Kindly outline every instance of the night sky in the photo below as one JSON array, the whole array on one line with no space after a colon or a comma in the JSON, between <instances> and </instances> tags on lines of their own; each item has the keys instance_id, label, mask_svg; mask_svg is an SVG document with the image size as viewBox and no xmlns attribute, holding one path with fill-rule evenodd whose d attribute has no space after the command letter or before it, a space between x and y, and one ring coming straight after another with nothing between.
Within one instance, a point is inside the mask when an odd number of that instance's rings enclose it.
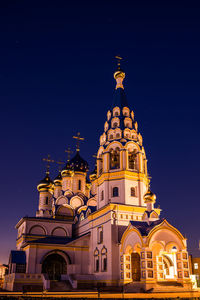
<instances>
[{"instance_id":1,"label":"night sky","mask_svg":"<svg viewBox=\"0 0 200 300\"><path fill-rule=\"evenodd\" d=\"M167 218L170 223L178 228L188 239L188 247L196 256L200 254L198 248L200 221L199 215L200 203L200 179L199 175L200 165L199 115L200 105L200 1L61 1L0 1L0 8L0 138L1 142L0 157L0 184L1 188L0 201L0 262L7 263L10 249L15 249L16 234L15 225L24 215L35 216L38 203L38 193L36 187L45 174L45 164L41 159L49 154L56 160L67 160L67 154L63 151L69 147L75 150L75 141L71 138L79 131L86 141L81 144L81 156L89 162L91 172L94 166L93 154L97 152L107 112L112 102L115 83L113 76L116 66L114 56L119 54L124 58L122 66L126 73L124 84L129 105L134 111L143 139L148 161L148 170L152 178L151 188L157 196L157 203L163 210L161 216ZM58 167L55 163L51 168L51 178L58 174Z\"/></svg>"}]
</instances>

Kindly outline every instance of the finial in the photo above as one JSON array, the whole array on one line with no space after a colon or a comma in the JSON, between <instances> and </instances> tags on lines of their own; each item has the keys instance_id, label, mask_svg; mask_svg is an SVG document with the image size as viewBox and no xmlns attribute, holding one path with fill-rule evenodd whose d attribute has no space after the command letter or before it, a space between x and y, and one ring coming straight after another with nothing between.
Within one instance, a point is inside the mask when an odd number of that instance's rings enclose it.
<instances>
[{"instance_id":1,"label":"finial","mask_svg":"<svg viewBox=\"0 0 200 300\"><path fill-rule=\"evenodd\" d=\"M55 161L50 159L50 153L49 155L48 153L47 158L42 158L44 159L42 160L47 162L46 169L46 175L49 175L50 173L50 163L56 162Z\"/></svg>"},{"instance_id":2,"label":"finial","mask_svg":"<svg viewBox=\"0 0 200 300\"><path fill-rule=\"evenodd\" d=\"M123 79L125 78L125 74L122 70L121 67L121 63L122 57L120 56L115 56L115 57L117 60L117 71L114 73L114 77L117 83L116 84L116 89L120 88L124 89L123 84Z\"/></svg>"},{"instance_id":3,"label":"finial","mask_svg":"<svg viewBox=\"0 0 200 300\"><path fill-rule=\"evenodd\" d=\"M72 152L70 147L68 147L67 150L64 151L66 152L68 157L67 161L69 162L70 161L70 157L73 152L73 150Z\"/></svg>"},{"instance_id":4,"label":"finial","mask_svg":"<svg viewBox=\"0 0 200 300\"><path fill-rule=\"evenodd\" d=\"M80 141L84 141L84 138L80 136L80 131L79 133L78 131L77 136L73 136L73 138L77 140L77 146L76 151L79 152L80 150Z\"/></svg>"}]
</instances>

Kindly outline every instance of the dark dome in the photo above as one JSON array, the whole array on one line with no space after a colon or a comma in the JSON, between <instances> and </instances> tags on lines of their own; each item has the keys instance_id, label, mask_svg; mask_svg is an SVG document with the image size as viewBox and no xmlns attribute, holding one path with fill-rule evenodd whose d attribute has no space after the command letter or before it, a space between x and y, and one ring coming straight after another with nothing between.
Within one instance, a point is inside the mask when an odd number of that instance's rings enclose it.
<instances>
[{"instance_id":1,"label":"dark dome","mask_svg":"<svg viewBox=\"0 0 200 300\"><path fill-rule=\"evenodd\" d=\"M44 179L42 179L39 183L37 187L39 191L41 188L49 188L53 183L49 176L49 174L47 173Z\"/></svg>"},{"instance_id":2,"label":"dark dome","mask_svg":"<svg viewBox=\"0 0 200 300\"><path fill-rule=\"evenodd\" d=\"M75 171L86 172L87 172L89 168L88 164L80 155L79 151L78 150L76 154L70 161L70 168Z\"/></svg>"}]
</instances>

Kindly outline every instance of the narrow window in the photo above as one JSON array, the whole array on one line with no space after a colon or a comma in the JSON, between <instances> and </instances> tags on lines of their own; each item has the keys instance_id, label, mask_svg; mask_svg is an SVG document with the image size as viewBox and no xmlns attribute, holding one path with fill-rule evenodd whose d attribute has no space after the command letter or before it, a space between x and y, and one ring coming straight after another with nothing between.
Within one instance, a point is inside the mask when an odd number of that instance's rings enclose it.
<instances>
[{"instance_id":1,"label":"narrow window","mask_svg":"<svg viewBox=\"0 0 200 300\"><path fill-rule=\"evenodd\" d=\"M104 191L102 189L101 194L101 200L104 200Z\"/></svg>"},{"instance_id":2,"label":"narrow window","mask_svg":"<svg viewBox=\"0 0 200 300\"><path fill-rule=\"evenodd\" d=\"M78 189L81 190L81 180L79 180L78 183Z\"/></svg>"},{"instance_id":3,"label":"narrow window","mask_svg":"<svg viewBox=\"0 0 200 300\"><path fill-rule=\"evenodd\" d=\"M45 200L45 204L48 205L48 197L46 197Z\"/></svg>"},{"instance_id":4,"label":"narrow window","mask_svg":"<svg viewBox=\"0 0 200 300\"><path fill-rule=\"evenodd\" d=\"M96 248L94 252L94 272L99 272L99 250Z\"/></svg>"},{"instance_id":5,"label":"narrow window","mask_svg":"<svg viewBox=\"0 0 200 300\"><path fill-rule=\"evenodd\" d=\"M98 236L97 237L98 244L104 243L103 242L103 228L101 225L99 228L98 226L97 233Z\"/></svg>"},{"instance_id":6,"label":"narrow window","mask_svg":"<svg viewBox=\"0 0 200 300\"><path fill-rule=\"evenodd\" d=\"M113 139L113 135L110 135L110 140Z\"/></svg>"},{"instance_id":7,"label":"narrow window","mask_svg":"<svg viewBox=\"0 0 200 300\"><path fill-rule=\"evenodd\" d=\"M131 187L131 196L134 197L136 196L136 192L134 187Z\"/></svg>"},{"instance_id":8,"label":"narrow window","mask_svg":"<svg viewBox=\"0 0 200 300\"><path fill-rule=\"evenodd\" d=\"M119 193L118 192L118 187L114 187L113 190L113 197L118 197Z\"/></svg>"},{"instance_id":9,"label":"narrow window","mask_svg":"<svg viewBox=\"0 0 200 300\"><path fill-rule=\"evenodd\" d=\"M104 246L101 251L101 271L103 272L107 271L107 249L104 247L106 246Z\"/></svg>"}]
</instances>

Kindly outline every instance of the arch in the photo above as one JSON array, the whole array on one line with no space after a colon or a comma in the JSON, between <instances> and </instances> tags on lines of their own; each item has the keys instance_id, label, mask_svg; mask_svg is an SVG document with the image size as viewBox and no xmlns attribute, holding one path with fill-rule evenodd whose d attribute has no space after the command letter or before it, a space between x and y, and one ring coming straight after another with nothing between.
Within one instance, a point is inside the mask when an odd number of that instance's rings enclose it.
<instances>
[{"instance_id":1,"label":"arch","mask_svg":"<svg viewBox=\"0 0 200 300\"><path fill-rule=\"evenodd\" d=\"M139 244L142 248L143 244L143 239L139 231L134 227L130 224L129 225L123 234L121 240L121 247L120 251L123 253L128 245L132 245L133 248L135 246L133 245Z\"/></svg>"},{"instance_id":2,"label":"arch","mask_svg":"<svg viewBox=\"0 0 200 300\"><path fill-rule=\"evenodd\" d=\"M64 196L63 195L59 196L56 200L56 205L68 204L68 199Z\"/></svg>"},{"instance_id":3,"label":"arch","mask_svg":"<svg viewBox=\"0 0 200 300\"><path fill-rule=\"evenodd\" d=\"M122 144L118 141L114 141L112 142L106 147L105 152L110 151L112 149L114 149L118 147L119 149L123 149L124 148Z\"/></svg>"},{"instance_id":4,"label":"arch","mask_svg":"<svg viewBox=\"0 0 200 300\"><path fill-rule=\"evenodd\" d=\"M66 197L72 197L73 196L73 192L71 190L67 189L64 194L65 198ZM68 201L68 199L66 198L67 200ZM66 203L68 204L68 202Z\"/></svg>"},{"instance_id":5,"label":"arch","mask_svg":"<svg viewBox=\"0 0 200 300\"><path fill-rule=\"evenodd\" d=\"M92 198L87 201L87 206L97 206L97 202L95 198Z\"/></svg>"},{"instance_id":6,"label":"arch","mask_svg":"<svg viewBox=\"0 0 200 300\"><path fill-rule=\"evenodd\" d=\"M124 131L124 138L131 138L131 130L128 128L127 127Z\"/></svg>"},{"instance_id":7,"label":"arch","mask_svg":"<svg viewBox=\"0 0 200 300\"><path fill-rule=\"evenodd\" d=\"M119 195L119 188L117 187L113 187L112 192L112 197L118 197Z\"/></svg>"},{"instance_id":8,"label":"arch","mask_svg":"<svg viewBox=\"0 0 200 300\"><path fill-rule=\"evenodd\" d=\"M128 128L132 128L132 122L131 118L127 117L124 119L124 126Z\"/></svg>"},{"instance_id":9,"label":"arch","mask_svg":"<svg viewBox=\"0 0 200 300\"><path fill-rule=\"evenodd\" d=\"M110 161L109 168L112 169L120 169L120 150L117 146L117 148L114 149L116 150L110 149Z\"/></svg>"},{"instance_id":10,"label":"arch","mask_svg":"<svg viewBox=\"0 0 200 300\"><path fill-rule=\"evenodd\" d=\"M159 256L161 251L164 251L165 247L165 243L164 243L161 241L154 241L154 242L150 244L149 248L152 252L154 256Z\"/></svg>"},{"instance_id":11,"label":"arch","mask_svg":"<svg viewBox=\"0 0 200 300\"><path fill-rule=\"evenodd\" d=\"M111 127L114 128L121 126L120 125L120 121L118 117L114 117L111 122Z\"/></svg>"},{"instance_id":12,"label":"arch","mask_svg":"<svg viewBox=\"0 0 200 300\"><path fill-rule=\"evenodd\" d=\"M57 227L53 229L51 233L52 236L63 236L67 237L68 235L67 230L61 227Z\"/></svg>"},{"instance_id":13,"label":"arch","mask_svg":"<svg viewBox=\"0 0 200 300\"><path fill-rule=\"evenodd\" d=\"M184 243L183 242L184 238L180 232L174 227L171 225L164 219L163 222L153 228L149 233L147 237L147 245L150 245L151 241L153 241L154 238L158 240L166 240L167 235L169 237L167 238L175 239L177 244L178 244L177 241L179 241L179 248L185 249L186 247ZM159 232L162 237L158 237ZM174 238L176 237L177 239ZM172 241L171 239L170 241Z\"/></svg>"},{"instance_id":14,"label":"arch","mask_svg":"<svg viewBox=\"0 0 200 300\"><path fill-rule=\"evenodd\" d=\"M62 275L65 274L67 274L67 265L71 263L71 262L68 255L63 251L59 250L54 250L49 252L42 258L41 262L42 266L42 272L43 274L47 274L49 280L60 280Z\"/></svg>"},{"instance_id":15,"label":"arch","mask_svg":"<svg viewBox=\"0 0 200 300\"><path fill-rule=\"evenodd\" d=\"M30 228L29 233L29 234L40 235L47 235L47 232L45 227L41 225L34 225Z\"/></svg>"},{"instance_id":16,"label":"arch","mask_svg":"<svg viewBox=\"0 0 200 300\"><path fill-rule=\"evenodd\" d=\"M56 214L58 215L67 216L74 216L74 211L73 207L67 204L64 204L60 206L57 208Z\"/></svg>"},{"instance_id":17,"label":"arch","mask_svg":"<svg viewBox=\"0 0 200 300\"><path fill-rule=\"evenodd\" d=\"M83 211L86 211L87 209L87 205L83 205L85 206L82 206L77 209L77 213L79 214Z\"/></svg>"},{"instance_id":18,"label":"arch","mask_svg":"<svg viewBox=\"0 0 200 300\"><path fill-rule=\"evenodd\" d=\"M65 260L67 264L71 264L72 262L70 257L69 254L62 250L57 249L53 249L55 250L52 250L48 252L41 258L40 263L41 265L47 257L52 254L58 254L62 256Z\"/></svg>"},{"instance_id":19,"label":"arch","mask_svg":"<svg viewBox=\"0 0 200 300\"><path fill-rule=\"evenodd\" d=\"M85 204L84 203L84 202L82 198L78 196L75 196L71 198L70 201L70 205L75 209Z\"/></svg>"},{"instance_id":20,"label":"arch","mask_svg":"<svg viewBox=\"0 0 200 300\"><path fill-rule=\"evenodd\" d=\"M165 247L165 250L169 253L170 253L174 252L174 248L173 250L174 246L179 252L181 250L179 246L176 242L168 242Z\"/></svg>"},{"instance_id":21,"label":"arch","mask_svg":"<svg viewBox=\"0 0 200 300\"><path fill-rule=\"evenodd\" d=\"M125 146L124 148L128 150L129 151L133 151L135 149L138 151L140 151L140 147L136 142L132 141L128 141Z\"/></svg>"},{"instance_id":22,"label":"arch","mask_svg":"<svg viewBox=\"0 0 200 300\"><path fill-rule=\"evenodd\" d=\"M118 107L114 107L113 110L113 116L119 116L120 114L120 108Z\"/></svg>"},{"instance_id":23,"label":"arch","mask_svg":"<svg viewBox=\"0 0 200 300\"><path fill-rule=\"evenodd\" d=\"M124 116L129 116L130 114L130 109L127 107L123 107L123 108L122 112Z\"/></svg>"}]
</instances>

